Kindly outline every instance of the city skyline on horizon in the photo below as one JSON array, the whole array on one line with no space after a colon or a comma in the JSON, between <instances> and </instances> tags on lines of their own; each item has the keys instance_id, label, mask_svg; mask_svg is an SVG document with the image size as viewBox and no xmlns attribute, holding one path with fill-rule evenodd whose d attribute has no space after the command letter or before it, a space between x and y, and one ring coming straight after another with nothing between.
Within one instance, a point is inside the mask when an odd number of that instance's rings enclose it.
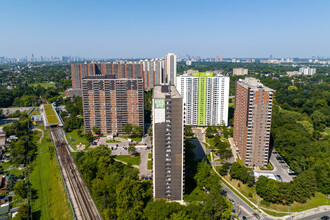
<instances>
[{"instance_id":1,"label":"city skyline on horizon","mask_svg":"<svg viewBox=\"0 0 330 220\"><path fill-rule=\"evenodd\" d=\"M36 0L32 2L8 1L0 1L0 7L5 9L1 15L3 33L0 37L1 56L12 57L26 57L32 54L44 56L62 56L69 53L75 56L100 58L107 57L161 57L169 51L181 56L187 53L205 57L223 56L228 57L251 57L260 58L267 57L271 54L275 57L300 57L323 56L329 57L330 44L328 42L330 35L329 25L330 15L327 10L330 6L330 1L320 0L317 5L313 2L293 0L294 1L264 1L258 0L251 2L240 0L233 2L210 0L203 4L196 1L188 1L184 0L179 2L169 1L165 4L148 0L143 2L129 1L125 3L117 2L98 1L91 4L85 0L77 2L73 1L68 2L61 0L54 2L47 2Z\"/></svg>"}]
</instances>

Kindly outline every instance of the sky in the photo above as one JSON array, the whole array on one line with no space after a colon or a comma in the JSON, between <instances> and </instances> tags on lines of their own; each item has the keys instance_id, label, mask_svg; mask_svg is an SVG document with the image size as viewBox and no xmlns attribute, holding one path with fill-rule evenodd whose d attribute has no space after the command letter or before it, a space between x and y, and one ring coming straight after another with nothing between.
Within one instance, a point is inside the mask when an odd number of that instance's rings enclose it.
<instances>
[{"instance_id":1,"label":"sky","mask_svg":"<svg viewBox=\"0 0 330 220\"><path fill-rule=\"evenodd\" d=\"M95 1L77 0L0 0L0 56L10 57L41 56L62 56L66 55L99 58L108 58L131 57L140 58L163 57L169 52L173 52L180 56L187 54L204 57L213 57L217 56L230 57L291 57L330 56L330 0L224 0L168 0L164 1L156 0Z\"/></svg>"}]
</instances>

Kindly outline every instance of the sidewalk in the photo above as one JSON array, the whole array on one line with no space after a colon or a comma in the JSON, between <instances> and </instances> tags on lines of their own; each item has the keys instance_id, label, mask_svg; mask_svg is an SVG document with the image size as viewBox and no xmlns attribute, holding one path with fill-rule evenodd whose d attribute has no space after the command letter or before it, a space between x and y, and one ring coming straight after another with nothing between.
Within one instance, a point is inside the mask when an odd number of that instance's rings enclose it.
<instances>
[{"instance_id":1,"label":"sidewalk","mask_svg":"<svg viewBox=\"0 0 330 220\"><path fill-rule=\"evenodd\" d=\"M237 155L236 146L233 140L233 138L228 138L231 148L233 157L234 157L234 160L237 161Z\"/></svg>"}]
</instances>

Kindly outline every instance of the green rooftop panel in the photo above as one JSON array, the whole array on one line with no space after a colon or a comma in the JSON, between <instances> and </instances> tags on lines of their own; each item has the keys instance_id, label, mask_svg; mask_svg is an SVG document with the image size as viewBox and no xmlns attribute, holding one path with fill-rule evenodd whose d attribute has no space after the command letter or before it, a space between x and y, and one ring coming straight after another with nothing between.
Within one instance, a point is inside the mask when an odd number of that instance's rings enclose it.
<instances>
[{"instance_id":1,"label":"green rooftop panel","mask_svg":"<svg viewBox=\"0 0 330 220\"><path fill-rule=\"evenodd\" d=\"M194 75L192 76L197 77L213 77L213 73L211 72L196 72L192 74Z\"/></svg>"},{"instance_id":2,"label":"green rooftop panel","mask_svg":"<svg viewBox=\"0 0 330 220\"><path fill-rule=\"evenodd\" d=\"M56 112L54 110L52 105L50 104L45 104L44 107L45 113L47 120L48 124L58 124L59 122L59 121L57 117Z\"/></svg>"}]
</instances>

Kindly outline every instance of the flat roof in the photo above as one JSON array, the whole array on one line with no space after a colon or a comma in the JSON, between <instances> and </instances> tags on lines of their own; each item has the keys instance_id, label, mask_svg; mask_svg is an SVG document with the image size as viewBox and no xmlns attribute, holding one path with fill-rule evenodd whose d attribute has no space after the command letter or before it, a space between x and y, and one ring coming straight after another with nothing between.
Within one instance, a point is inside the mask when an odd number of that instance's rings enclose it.
<instances>
[{"instance_id":1,"label":"flat roof","mask_svg":"<svg viewBox=\"0 0 330 220\"><path fill-rule=\"evenodd\" d=\"M247 88L256 89L264 89L266 91L274 91L274 90L268 87L263 85L260 81L261 80L251 77L247 77L243 80L241 79L237 82L239 83L243 86Z\"/></svg>"},{"instance_id":2,"label":"flat roof","mask_svg":"<svg viewBox=\"0 0 330 220\"><path fill-rule=\"evenodd\" d=\"M50 104L45 104L43 105L44 109L48 124L56 124L60 123L57 116L55 111L54 110L52 105Z\"/></svg>"},{"instance_id":3,"label":"flat roof","mask_svg":"<svg viewBox=\"0 0 330 220\"><path fill-rule=\"evenodd\" d=\"M168 95L171 95L171 98L182 98L182 97L177 90L175 86L170 86L170 87L167 85L162 85L158 86L155 86L153 92L153 98L165 98L167 94ZM169 93L169 88L170 90L171 93Z\"/></svg>"},{"instance_id":4,"label":"flat roof","mask_svg":"<svg viewBox=\"0 0 330 220\"><path fill-rule=\"evenodd\" d=\"M131 80L142 80L142 77L126 78L117 78L117 75L111 74L109 75L89 75L82 78L84 80L128 80L126 81Z\"/></svg>"}]
</instances>

